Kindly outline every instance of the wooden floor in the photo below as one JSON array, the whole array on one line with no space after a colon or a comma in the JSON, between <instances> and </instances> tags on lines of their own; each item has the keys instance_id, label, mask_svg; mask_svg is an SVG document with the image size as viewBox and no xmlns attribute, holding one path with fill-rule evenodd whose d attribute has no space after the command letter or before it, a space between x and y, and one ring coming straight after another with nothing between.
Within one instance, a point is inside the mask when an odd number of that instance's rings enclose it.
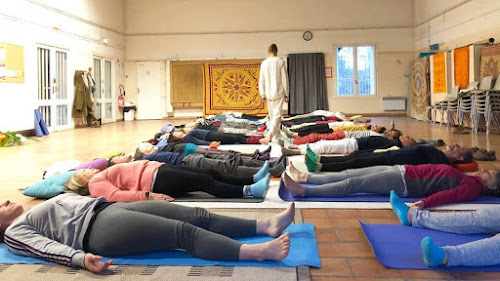
<instances>
[{"instance_id":1,"label":"wooden floor","mask_svg":"<svg viewBox=\"0 0 500 281\"><path fill-rule=\"evenodd\" d=\"M112 152L132 152L139 142L151 138L154 133L159 130L165 121L136 121L134 122L122 122L104 125L100 128L81 129L59 132L40 138L39 142L29 141L26 145L0 149L0 203L7 199L20 203L28 208L40 202L24 196L17 189L25 187L41 179L43 172L50 164L61 160L76 159L80 161L87 161ZM302 210L303 220L316 224L316 231L322 264L322 269L312 269L313 280L355 280L364 281L387 280L395 281L414 280L500 280L500 273L478 273L406 270L393 270L385 268L375 259L370 247L361 231L358 220L369 223L399 223L391 210L337 210L315 209L313 210ZM453 134L444 126L430 124L403 117L373 118L371 123L387 126L394 120L397 128L416 138L433 139L442 139L447 143L458 143L468 146L475 146L500 151L500 135L491 135L487 137L483 132L476 135L464 134ZM481 162L481 167L493 167L500 168L499 162ZM192 120L171 120L176 124L185 123Z\"/></svg>"}]
</instances>

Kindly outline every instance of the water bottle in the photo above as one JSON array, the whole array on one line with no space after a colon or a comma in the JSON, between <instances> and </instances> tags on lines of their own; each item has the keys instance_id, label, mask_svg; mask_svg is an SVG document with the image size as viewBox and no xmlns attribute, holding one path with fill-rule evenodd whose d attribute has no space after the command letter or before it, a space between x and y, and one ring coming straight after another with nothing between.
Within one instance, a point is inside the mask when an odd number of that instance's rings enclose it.
<instances>
[{"instance_id":1,"label":"water bottle","mask_svg":"<svg viewBox=\"0 0 500 281\"><path fill-rule=\"evenodd\" d=\"M391 120L390 126L391 124L391 129L395 129L395 125L394 120Z\"/></svg>"}]
</instances>

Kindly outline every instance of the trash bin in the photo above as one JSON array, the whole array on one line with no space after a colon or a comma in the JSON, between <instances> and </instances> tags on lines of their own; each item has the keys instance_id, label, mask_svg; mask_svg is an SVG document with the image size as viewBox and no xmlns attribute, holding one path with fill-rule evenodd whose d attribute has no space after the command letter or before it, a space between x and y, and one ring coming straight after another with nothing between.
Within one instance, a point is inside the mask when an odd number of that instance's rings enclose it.
<instances>
[{"instance_id":1,"label":"trash bin","mask_svg":"<svg viewBox=\"0 0 500 281\"><path fill-rule=\"evenodd\" d=\"M134 105L127 105L123 108L124 114L124 121L133 121L135 118L136 106Z\"/></svg>"}]
</instances>

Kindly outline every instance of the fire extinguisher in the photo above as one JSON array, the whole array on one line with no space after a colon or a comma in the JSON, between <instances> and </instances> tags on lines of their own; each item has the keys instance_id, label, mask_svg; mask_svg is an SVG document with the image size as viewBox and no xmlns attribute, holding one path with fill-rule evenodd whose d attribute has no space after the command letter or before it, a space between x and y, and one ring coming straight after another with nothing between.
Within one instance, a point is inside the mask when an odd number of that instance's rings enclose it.
<instances>
[{"instance_id":1,"label":"fire extinguisher","mask_svg":"<svg viewBox=\"0 0 500 281\"><path fill-rule=\"evenodd\" d=\"M125 107L125 92L124 87L123 85L119 85L120 93L119 97L118 98L118 106L121 110L122 109Z\"/></svg>"}]
</instances>

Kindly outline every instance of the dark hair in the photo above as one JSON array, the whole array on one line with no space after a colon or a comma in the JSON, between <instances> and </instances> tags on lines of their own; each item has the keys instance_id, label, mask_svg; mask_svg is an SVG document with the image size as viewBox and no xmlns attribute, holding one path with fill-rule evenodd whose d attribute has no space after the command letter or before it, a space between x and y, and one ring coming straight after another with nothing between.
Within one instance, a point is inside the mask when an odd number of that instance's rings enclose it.
<instances>
[{"instance_id":1,"label":"dark hair","mask_svg":"<svg viewBox=\"0 0 500 281\"><path fill-rule=\"evenodd\" d=\"M134 160L136 160L140 159L144 157L144 153L142 152L140 148L137 148L134 155ZM111 159L110 160L111 162Z\"/></svg>"},{"instance_id":2,"label":"dark hair","mask_svg":"<svg viewBox=\"0 0 500 281\"><path fill-rule=\"evenodd\" d=\"M490 188L483 189L482 194L488 195L491 196L500 197L500 170L494 170L494 178L493 183L496 187L496 189L494 190L488 189Z\"/></svg>"},{"instance_id":3,"label":"dark hair","mask_svg":"<svg viewBox=\"0 0 500 281\"><path fill-rule=\"evenodd\" d=\"M378 133L382 134L387 130L386 127L381 127L380 126L379 131Z\"/></svg>"},{"instance_id":4,"label":"dark hair","mask_svg":"<svg viewBox=\"0 0 500 281\"><path fill-rule=\"evenodd\" d=\"M0 231L0 243L3 243L4 241L4 237L5 231L1 230Z\"/></svg>"},{"instance_id":5,"label":"dark hair","mask_svg":"<svg viewBox=\"0 0 500 281\"><path fill-rule=\"evenodd\" d=\"M171 133L167 139L167 143L182 143L183 138L182 140L182 138L178 138L173 135L173 133Z\"/></svg>"},{"instance_id":6,"label":"dark hair","mask_svg":"<svg viewBox=\"0 0 500 281\"><path fill-rule=\"evenodd\" d=\"M271 44L268 48L268 52L271 53L272 53L276 56L278 52L278 49L276 44Z\"/></svg>"},{"instance_id":7,"label":"dark hair","mask_svg":"<svg viewBox=\"0 0 500 281\"><path fill-rule=\"evenodd\" d=\"M393 138L394 139L399 139L403 134L401 133L403 132L397 129L392 129L393 132L395 132Z\"/></svg>"},{"instance_id":8,"label":"dark hair","mask_svg":"<svg viewBox=\"0 0 500 281\"><path fill-rule=\"evenodd\" d=\"M468 151L463 154L462 155L463 160L461 161L464 163L468 163L472 162L473 158L472 152L470 150Z\"/></svg>"},{"instance_id":9,"label":"dark hair","mask_svg":"<svg viewBox=\"0 0 500 281\"><path fill-rule=\"evenodd\" d=\"M371 130L372 126L373 125L369 125L365 128L368 130Z\"/></svg>"}]
</instances>

